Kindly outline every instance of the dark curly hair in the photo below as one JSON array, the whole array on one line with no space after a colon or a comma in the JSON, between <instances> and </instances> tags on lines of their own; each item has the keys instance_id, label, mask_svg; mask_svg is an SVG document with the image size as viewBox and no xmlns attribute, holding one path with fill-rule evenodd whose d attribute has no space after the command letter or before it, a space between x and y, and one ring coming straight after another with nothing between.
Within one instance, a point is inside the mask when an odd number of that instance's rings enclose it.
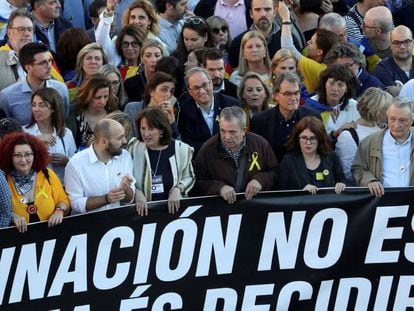
<instances>
[{"instance_id":1,"label":"dark curly hair","mask_svg":"<svg viewBox=\"0 0 414 311\"><path fill-rule=\"evenodd\" d=\"M23 132L18 132L12 133L6 135L0 143L0 150L3 150L0 154L0 168L8 175L14 168L12 160L12 156L16 145L29 145L34 153L34 157L32 167L34 171L38 172L46 169L50 161L49 156L48 150L46 146L41 140L34 136L30 134Z\"/></svg>"},{"instance_id":2,"label":"dark curly hair","mask_svg":"<svg viewBox=\"0 0 414 311\"><path fill-rule=\"evenodd\" d=\"M347 104L348 100L354 96L355 92L358 87L358 81L351 69L344 65L339 64L335 64L330 66L325 70L321 73L316 91L319 96L319 102L323 104L328 105L327 101L326 88L326 84L327 80L331 78L337 81L342 81L346 83L347 89L344 95L340 101Z\"/></svg>"},{"instance_id":3,"label":"dark curly hair","mask_svg":"<svg viewBox=\"0 0 414 311\"><path fill-rule=\"evenodd\" d=\"M318 141L317 153L320 155L325 155L329 154L332 150L330 140L327 134L324 126L321 120L316 117L312 116L306 116L301 119L294 127L290 136L286 144L288 151L301 152L299 140L299 137L302 132L307 129L312 132L313 132Z\"/></svg>"}]
</instances>

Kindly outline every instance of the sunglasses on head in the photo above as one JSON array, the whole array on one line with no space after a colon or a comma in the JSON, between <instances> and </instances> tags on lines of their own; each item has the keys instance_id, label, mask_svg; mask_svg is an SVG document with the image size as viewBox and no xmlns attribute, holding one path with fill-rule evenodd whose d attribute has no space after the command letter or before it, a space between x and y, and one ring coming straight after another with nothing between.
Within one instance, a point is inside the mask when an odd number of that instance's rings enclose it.
<instances>
[{"instance_id":1,"label":"sunglasses on head","mask_svg":"<svg viewBox=\"0 0 414 311\"><path fill-rule=\"evenodd\" d=\"M224 33L226 33L228 31L228 27L226 26L220 26L222 27L213 28L211 29L214 34L219 34L220 31Z\"/></svg>"},{"instance_id":2,"label":"sunglasses on head","mask_svg":"<svg viewBox=\"0 0 414 311\"><path fill-rule=\"evenodd\" d=\"M202 18L194 16L190 17L184 17L184 23L189 24L197 25L200 24L205 24L205 20Z\"/></svg>"}]
</instances>

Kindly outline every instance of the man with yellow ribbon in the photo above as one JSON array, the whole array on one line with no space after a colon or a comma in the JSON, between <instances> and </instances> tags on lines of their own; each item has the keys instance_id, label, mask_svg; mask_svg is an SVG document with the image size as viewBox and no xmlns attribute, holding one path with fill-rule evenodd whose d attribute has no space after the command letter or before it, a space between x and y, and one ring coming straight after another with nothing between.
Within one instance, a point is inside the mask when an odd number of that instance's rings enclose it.
<instances>
[{"instance_id":1,"label":"man with yellow ribbon","mask_svg":"<svg viewBox=\"0 0 414 311\"><path fill-rule=\"evenodd\" d=\"M275 186L276 174L278 163L269 143L265 139L258 135L246 131L246 117L243 111L240 107L234 106L222 109L220 116L219 123L220 133L214 136L204 143L199 152L195 160L196 180L197 189L200 195L219 195L230 204L236 202L236 193L245 192L244 198L250 199L260 191L265 190L273 190Z\"/></svg>"}]
</instances>

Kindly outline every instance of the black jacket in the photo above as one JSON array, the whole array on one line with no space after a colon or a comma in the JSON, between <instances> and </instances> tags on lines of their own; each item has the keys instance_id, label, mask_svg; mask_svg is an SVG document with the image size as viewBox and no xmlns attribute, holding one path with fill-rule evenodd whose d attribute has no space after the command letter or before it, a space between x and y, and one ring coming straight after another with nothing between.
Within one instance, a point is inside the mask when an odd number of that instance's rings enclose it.
<instances>
[{"instance_id":1,"label":"black jacket","mask_svg":"<svg viewBox=\"0 0 414 311\"><path fill-rule=\"evenodd\" d=\"M288 122L292 124L289 133L281 133L277 131L277 128L282 121L283 121L278 106L276 106L266 111L255 114L250 123L250 130L255 133L262 136L270 143L278 161L280 163L283 157L286 153L286 149L284 145L287 140L291 130L292 130L294 125L301 119L306 116L314 116L321 119L320 114L316 111L312 109L306 107L300 106Z\"/></svg>"},{"instance_id":2,"label":"black jacket","mask_svg":"<svg viewBox=\"0 0 414 311\"><path fill-rule=\"evenodd\" d=\"M194 154L196 154L204 142L208 140L211 136L216 134L219 132L218 117L222 108L233 106L240 106L240 102L234 98L218 93L214 93L214 116L213 133L211 134L207 124L206 123L200 110L192 97L189 96L182 100L180 99L179 105L178 128L181 135L182 141L192 146L195 150Z\"/></svg>"}]
</instances>

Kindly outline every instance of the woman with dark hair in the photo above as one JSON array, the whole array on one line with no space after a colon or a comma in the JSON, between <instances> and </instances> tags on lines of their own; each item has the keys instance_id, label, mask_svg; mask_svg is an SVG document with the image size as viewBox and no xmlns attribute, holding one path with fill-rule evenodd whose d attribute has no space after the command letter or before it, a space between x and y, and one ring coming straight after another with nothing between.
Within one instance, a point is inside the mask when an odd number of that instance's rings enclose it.
<instances>
[{"instance_id":1,"label":"woman with dark hair","mask_svg":"<svg viewBox=\"0 0 414 311\"><path fill-rule=\"evenodd\" d=\"M355 126L355 121L361 117L357 109L357 102L352 98L358 86L358 82L353 72L347 66L336 64L329 67L321 74L316 92L318 94L306 100L305 106L316 110L320 113L326 130L334 140L344 130Z\"/></svg>"},{"instance_id":2,"label":"woman with dark hair","mask_svg":"<svg viewBox=\"0 0 414 311\"><path fill-rule=\"evenodd\" d=\"M190 17L185 17L184 22L179 39L178 38L177 48L175 52L171 54L179 60L182 65L187 61L189 53L194 50L198 48L207 47L211 47L213 46L210 33L210 29L206 21L201 17L195 16Z\"/></svg>"},{"instance_id":3,"label":"woman with dark hair","mask_svg":"<svg viewBox=\"0 0 414 311\"><path fill-rule=\"evenodd\" d=\"M264 111L268 109L271 102L272 98L270 91L264 82L259 75L253 72L248 72L242 79L239 86L238 91L238 98L242 103L242 107L246 115L246 127L248 131L250 128L250 121L253 116L257 113Z\"/></svg>"},{"instance_id":4,"label":"woman with dark hair","mask_svg":"<svg viewBox=\"0 0 414 311\"><path fill-rule=\"evenodd\" d=\"M47 220L50 227L61 223L64 215L68 213L69 209L69 201L67 196L58 177L51 169L47 168L49 160L49 156L48 151L44 143L34 136L27 133L12 133L4 137L0 144L0 148L2 151L0 155L0 167L6 174L7 180L12 196L13 221L20 233L27 231L27 224L43 220Z\"/></svg>"},{"instance_id":5,"label":"woman with dark hair","mask_svg":"<svg viewBox=\"0 0 414 311\"><path fill-rule=\"evenodd\" d=\"M128 97L128 102L135 101L141 101L145 90L145 86L147 82L152 76L155 72L155 68L158 61L163 55L163 51L162 47L158 41L154 40L145 40L141 47L140 56L141 62L140 67L136 75L127 78L124 82L125 89Z\"/></svg>"},{"instance_id":6,"label":"woman with dark hair","mask_svg":"<svg viewBox=\"0 0 414 311\"><path fill-rule=\"evenodd\" d=\"M334 187L337 194L341 193L345 188L345 177L339 160L330 147L330 141L325 131L323 124L318 118L311 116L306 116L299 121L294 128L287 142L287 146L290 152L284 156L279 167L279 188L286 190L297 190L302 189L314 194L322 187Z\"/></svg>"},{"instance_id":7,"label":"woman with dark hair","mask_svg":"<svg viewBox=\"0 0 414 311\"><path fill-rule=\"evenodd\" d=\"M90 145L93 135L93 131L96 123L107 115L107 113L117 110L116 101L112 93L112 89L108 80L102 74L98 74L87 79L81 86L72 106L72 110L68 118L68 126L71 130L74 136L77 148L80 150Z\"/></svg>"},{"instance_id":8,"label":"woman with dark hair","mask_svg":"<svg viewBox=\"0 0 414 311\"><path fill-rule=\"evenodd\" d=\"M110 62L111 63L119 68L121 75L124 80L135 75L138 71L139 66L140 62L140 51L143 41L145 38L145 32L141 29L133 25L127 25L122 28L117 37L115 44L116 54L110 54L109 55L110 51L108 51Z\"/></svg>"},{"instance_id":9,"label":"woman with dark hair","mask_svg":"<svg viewBox=\"0 0 414 311\"><path fill-rule=\"evenodd\" d=\"M77 56L75 71L75 77L71 80L66 83L69 93L70 101L73 101L80 87L85 79L98 73L102 66L108 63L108 59L106 54L103 48L99 44L95 43L90 43L83 47L79 52Z\"/></svg>"},{"instance_id":10,"label":"woman with dark hair","mask_svg":"<svg viewBox=\"0 0 414 311\"><path fill-rule=\"evenodd\" d=\"M80 50L85 46L90 43L89 37L87 33L84 29L76 28L71 28L66 30L61 34L57 43L56 52L56 61L59 69L63 77L64 81L68 81L72 80L75 76L75 69L77 60L77 56Z\"/></svg>"},{"instance_id":11,"label":"woman with dark hair","mask_svg":"<svg viewBox=\"0 0 414 311\"><path fill-rule=\"evenodd\" d=\"M136 196L135 196L137 211L140 215L145 215L148 213L147 206L147 201L168 200L168 208L170 213L178 212L180 204L180 199L187 196L194 184L195 178L192 163L192 157L194 149L188 145L178 140L173 140L171 128L166 114L159 107L149 107L141 111L136 121L136 125L138 129L138 139L128 147L134 162L133 175L136 179Z\"/></svg>"},{"instance_id":12,"label":"woman with dark hair","mask_svg":"<svg viewBox=\"0 0 414 311\"><path fill-rule=\"evenodd\" d=\"M65 127L65 122L64 109L61 97L57 91L52 88L42 88L33 93L31 101L32 109L32 118L29 124L24 127L24 131L37 137L45 143L50 155L50 162L49 167L53 169L63 184L64 178L64 170L67 163L76 151L76 145L71 130Z\"/></svg>"},{"instance_id":13,"label":"woman with dark hair","mask_svg":"<svg viewBox=\"0 0 414 311\"><path fill-rule=\"evenodd\" d=\"M156 72L147 83L145 89L144 100L140 102L132 102L127 104L124 111L130 118L132 122L135 122L137 116L140 110L146 107L160 107L166 114L172 129L174 138L179 137L178 131L175 112L174 108L177 101L174 95L176 81L172 76L163 72ZM134 128L134 136L138 135L138 128Z\"/></svg>"},{"instance_id":14,"label":"woman with dark hair","mask_svg":"<svg viewBox=\"0 0 414 311\"><path fill-rule=\"evenodd\" d=\"M184 72L183 68L175 57L169 56L163 56L157 63L155 70L157 72L161 71L162 72L169 74L175 78L177 84L176 85L175 92L174 96L178 99L186 90L185 84L184 81Z\"/></svg>"}]
</instances>

